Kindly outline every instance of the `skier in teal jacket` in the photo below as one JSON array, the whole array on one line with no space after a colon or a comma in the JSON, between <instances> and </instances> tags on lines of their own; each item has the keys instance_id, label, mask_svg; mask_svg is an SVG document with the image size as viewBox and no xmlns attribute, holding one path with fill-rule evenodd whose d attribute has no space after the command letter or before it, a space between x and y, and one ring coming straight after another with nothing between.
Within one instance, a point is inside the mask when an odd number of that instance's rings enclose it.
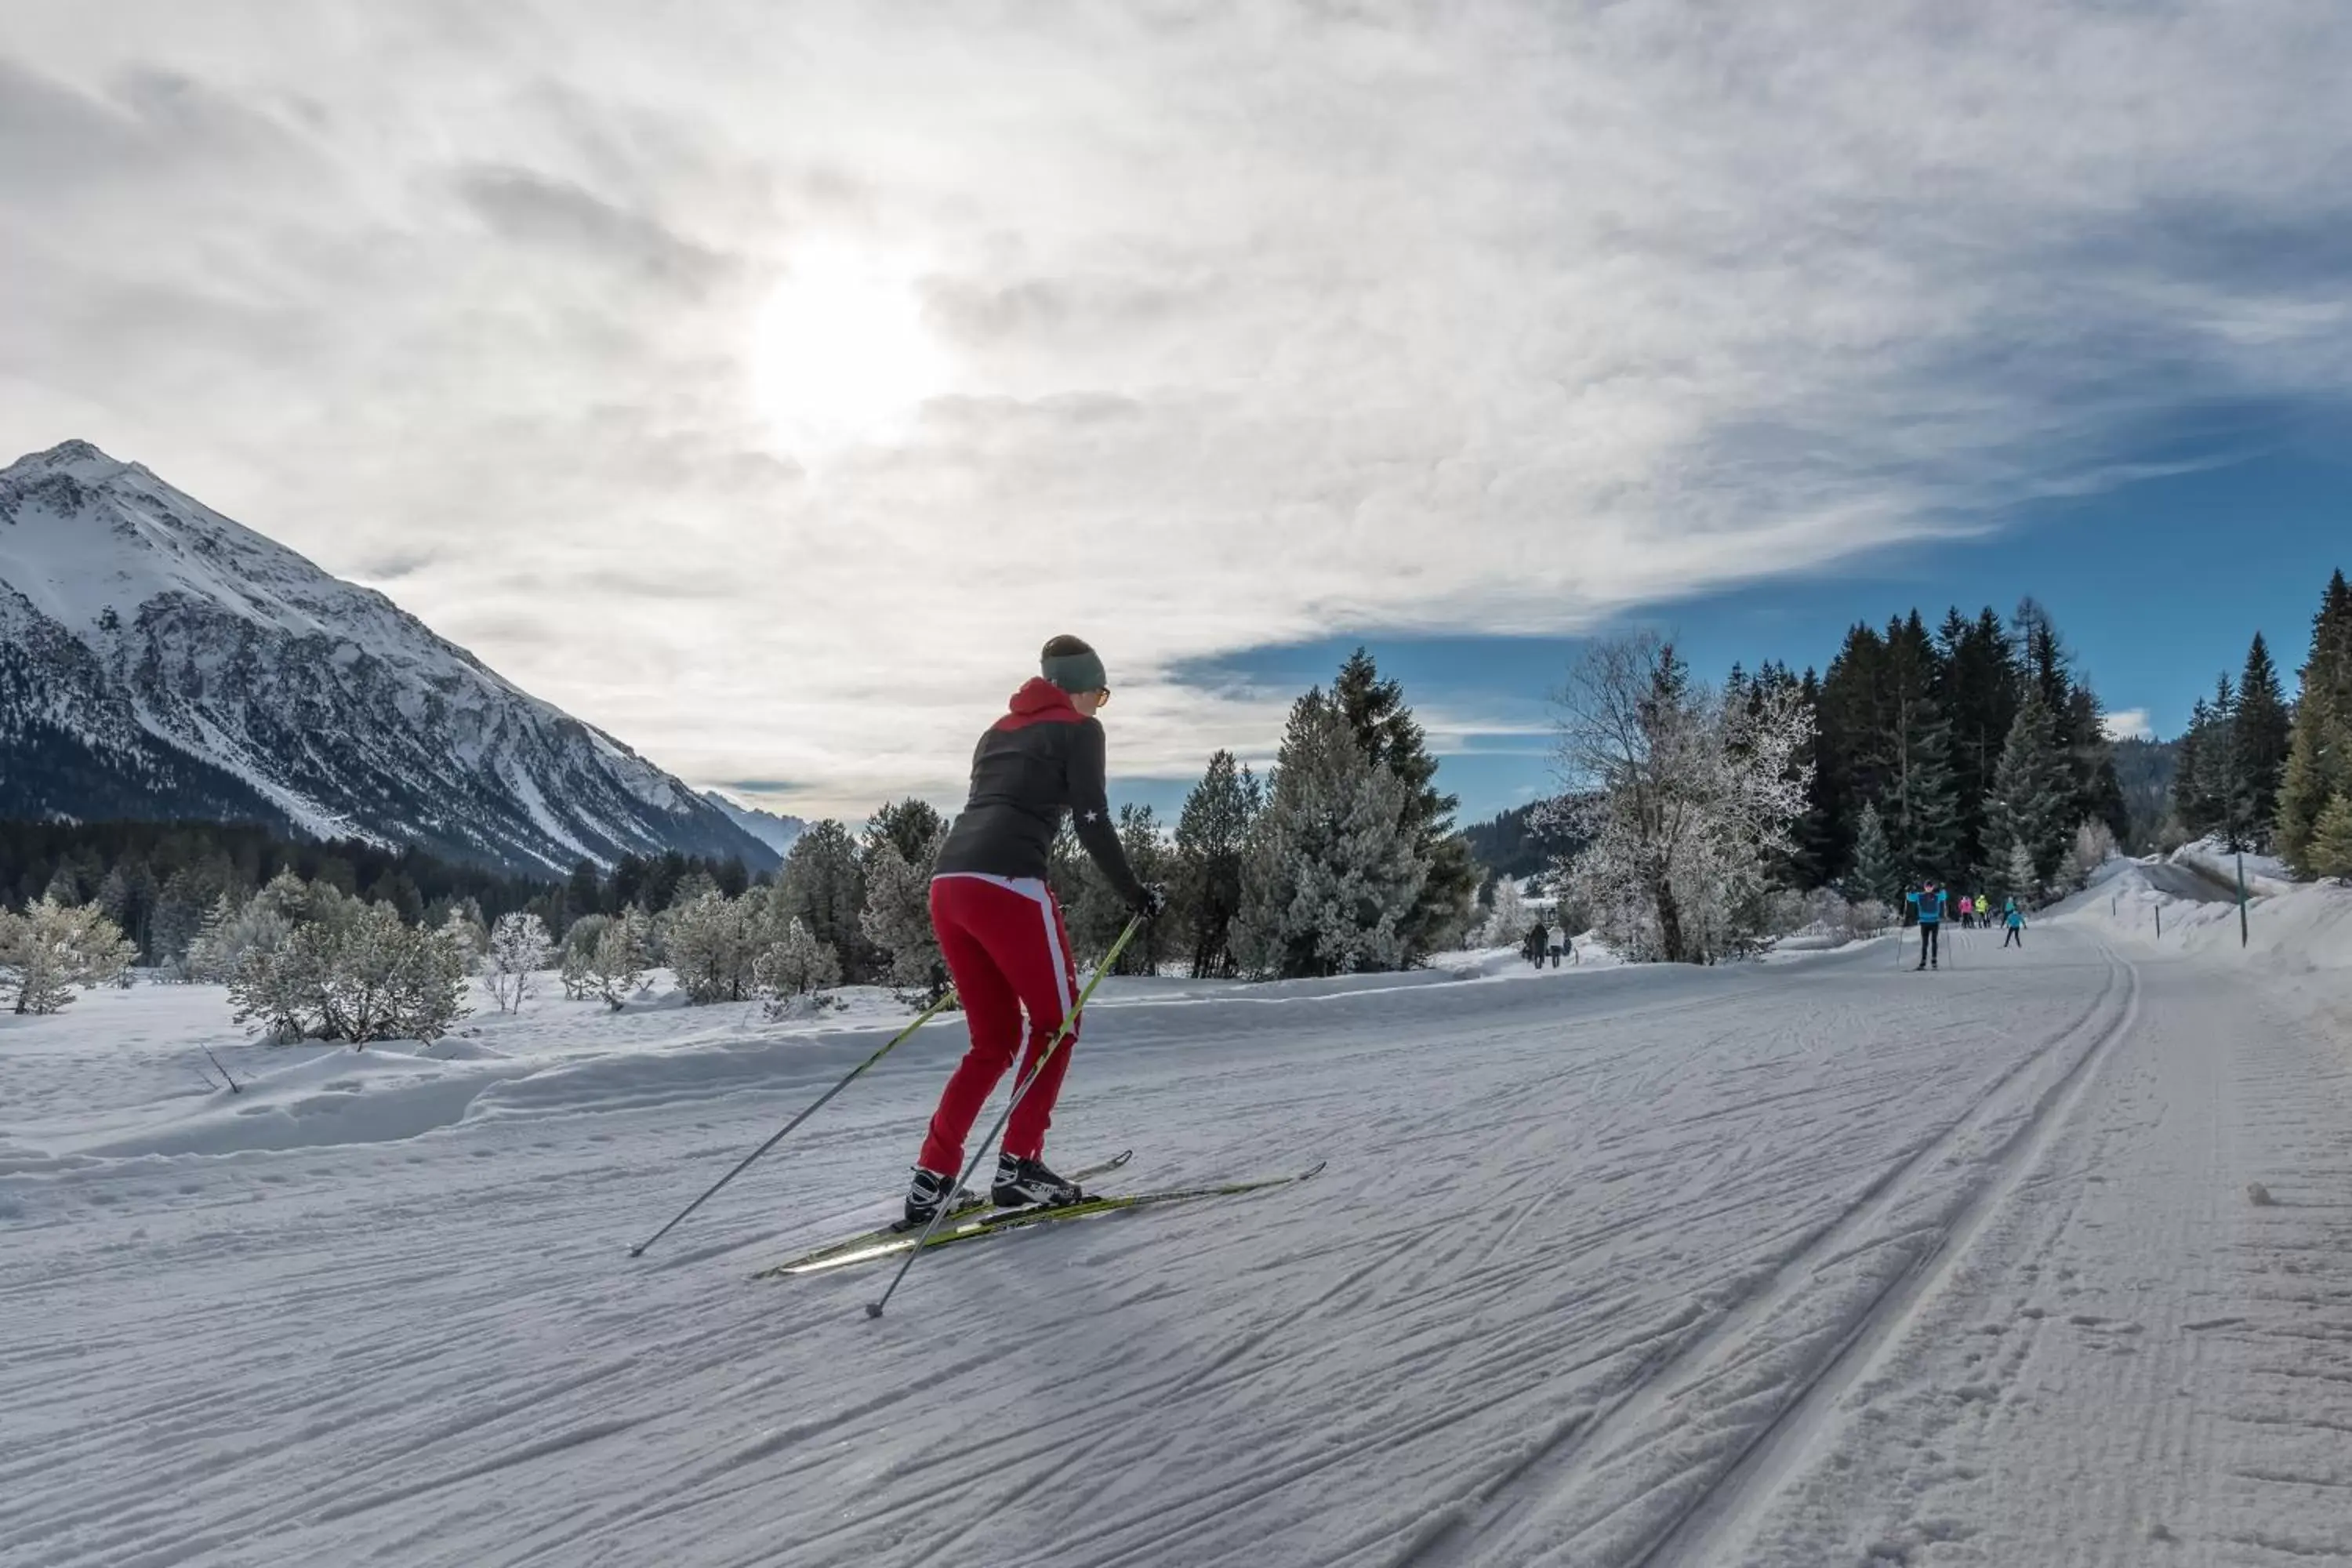
<instances>
[{"instance_id":1,"label":"skier in teal jacket","mask_svg":"<svg viewBox=\"0 0 2352 1568\"><path fill-rule=\"evenodd\" d=\"M2013 897L2006 900L2002 918L2006 930L2003 950L2014 944L2021 950L2021 931L2024 924L2023 912Z\"/></svg>"},{"instance_id":2,"label":"skier in teal jacket","mask_svg":"<svg viewBox=\"0 0 2352 1568\"><path fill-rule=\"evenodd\" d=\"M1916 969L1923 970L1938 966L1938 937L1941 920L1946 910L1948 895L1932 880L1927 880L1920 890L1906 893L1906 903L1915 911L1918 921L1922 942L1921 957Z\"/></svg>"}]
</instances>

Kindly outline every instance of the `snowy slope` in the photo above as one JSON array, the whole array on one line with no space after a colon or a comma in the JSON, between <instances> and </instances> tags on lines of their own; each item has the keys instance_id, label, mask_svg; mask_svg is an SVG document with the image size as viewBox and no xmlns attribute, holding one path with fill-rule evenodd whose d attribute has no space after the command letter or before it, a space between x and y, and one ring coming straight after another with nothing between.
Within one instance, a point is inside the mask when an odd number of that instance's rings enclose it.
<instances>
[{"instance_id":1,"label":"snowy slope","mask_svg":"<svg viewBox=\"0 0 2352 1568\"><path fill-rule=\"evenodd\" d=\"M0 470L0 816L265 816L320 835L348 834L530 871L673 848L773 864L774 854L688 788L613 740L515 688L378 594L332 578L303 558L215 513L136 465L118 462L84 442L69 442Z\"/></svg>"},{"instance_id":2,"label":"snowy slope","mask_svg":"<svg viewBox=\"0 0 2352 1568\"><path fill-rule=\"evenodd\" d=\"M2061 923L2031 928L2022 953L1956 931L1941 973L1910 973L1886 942L1775 965L1534 972L1490 964L1282 991L1142 980L1106 987L1057 1115L1052 1152L1072 1161L1132 1144L1137 1184L1331 1162L1318 1183L1283 1194L1050 1229L924 1260L883 1321L865 1319L873 1274L752 1284L751 1269L885 1212L962 1030L929 1027L640 1261L625 1250L874 1046L873 1032L780 1033L747 1007L604 1013L555 1001L422 1053L279 1051L237 1041L202 987L93 994L63 1020L0 1020L0 1563L908 1565L1743 1565L2304 1564L2352 1559L2352 1333L2342 1169L2352 1094L2346 987L2292 999L2211 956L2160 955ZM189 1042L204 1037L250 1085L241 1097L199 1088Z\"/></svg>"}]
</instances>

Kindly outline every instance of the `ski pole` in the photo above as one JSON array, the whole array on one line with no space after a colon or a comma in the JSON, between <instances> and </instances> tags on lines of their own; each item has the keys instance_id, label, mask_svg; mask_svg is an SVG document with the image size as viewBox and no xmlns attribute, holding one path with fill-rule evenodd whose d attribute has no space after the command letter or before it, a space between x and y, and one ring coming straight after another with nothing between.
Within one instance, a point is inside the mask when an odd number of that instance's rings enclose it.
<instances>
[{"instance_id":1,"label":"ski pole","mask_svg":"<svg viewBox=\"0 0 2352 1568\"><path fill-rule=\"evenodd\" d=\"M950 1193L968 1184L1026 1093L1072 1032L1095 989L1115 965L1127 945L1145 923L1145 917L1138 913L1114 942L1030 1072L1017 1083L1013 1094L988 1135L976 1145L977 1149ZM887 1302L932 1237L951 1205L942 1202L880 1297L865 1308L869 1320L880 1318Z\"/></svg>"},{"instance_id":2,"label":"ski pole","mask_svg":"<svg viewBox=\"0 0 2352 1568\"><path fill-rule=\"evenodd\" d=\"M824 1093L653 1235L629 1250L632 1258L640 1255L737 1176L929 1020L955 998L951 988L899 1032Z\"/></svg>"}]
</instances>

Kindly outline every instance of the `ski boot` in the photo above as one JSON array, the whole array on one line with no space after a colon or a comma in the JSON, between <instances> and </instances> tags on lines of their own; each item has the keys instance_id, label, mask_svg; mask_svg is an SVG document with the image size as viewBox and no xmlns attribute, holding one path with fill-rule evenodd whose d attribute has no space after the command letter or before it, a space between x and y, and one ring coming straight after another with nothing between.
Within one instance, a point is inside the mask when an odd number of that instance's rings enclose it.
<instances>
[{"instance_id":1,"label":"ski boot","mask_svg":"<svg viewBox=\"0 0 2352 1568\"><path fill-rule=\"evenodd\" d=\"M998 1207L1061 1207L1086 1201L1087 1195L1076 1184L1056 1175L1039 1160L1018 1158L1005 1152L1000 1155L991 1196Z\"/></svg>"},{"instance_id":2,"label":"ski boot","mask_svg":"<svg viewBox=\"0 0 2352 1568\"><path fill-rule=\"evenodd\" d=\"M954 1178L918 1167L914 1171L905 1203L904 1216L897 1227L903 1231L919 1230L929 1225L944 1205L953 1213L978 1206L980 1201L977 1194L956 1184ZM947 1196L952 1189L952 1202Z\"/></svg>"}]
</instances>

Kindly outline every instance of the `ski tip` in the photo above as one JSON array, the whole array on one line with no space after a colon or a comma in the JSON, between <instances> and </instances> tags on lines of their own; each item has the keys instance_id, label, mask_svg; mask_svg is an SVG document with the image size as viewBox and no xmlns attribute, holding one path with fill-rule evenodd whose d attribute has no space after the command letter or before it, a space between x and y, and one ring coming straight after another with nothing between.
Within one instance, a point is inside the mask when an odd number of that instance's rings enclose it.
<instances>
[{"instance_id":1,"label":"ski tip","mask_svg":"<svg viewBox=\"0 0 2352 1568\"><path fill-rule=\"evenodd\" d=\"M879 1320L883 1315L884 1309L881 1302L868 1302L865 1308L866 1314L869 1320Z\"/></svg>"},{"instance_id":2,"label":"ski tip","mask_svg":"<svg viewBox=\"0 0 2352 1568\"><path fill-rule=\"evenodd\" d=\"M1327 1161L1319 1160L1301 1173L1297 1179L1301 1181L1308 1180L1318 1174L1326 1168Z\"/></svg>"}]
</instances>

